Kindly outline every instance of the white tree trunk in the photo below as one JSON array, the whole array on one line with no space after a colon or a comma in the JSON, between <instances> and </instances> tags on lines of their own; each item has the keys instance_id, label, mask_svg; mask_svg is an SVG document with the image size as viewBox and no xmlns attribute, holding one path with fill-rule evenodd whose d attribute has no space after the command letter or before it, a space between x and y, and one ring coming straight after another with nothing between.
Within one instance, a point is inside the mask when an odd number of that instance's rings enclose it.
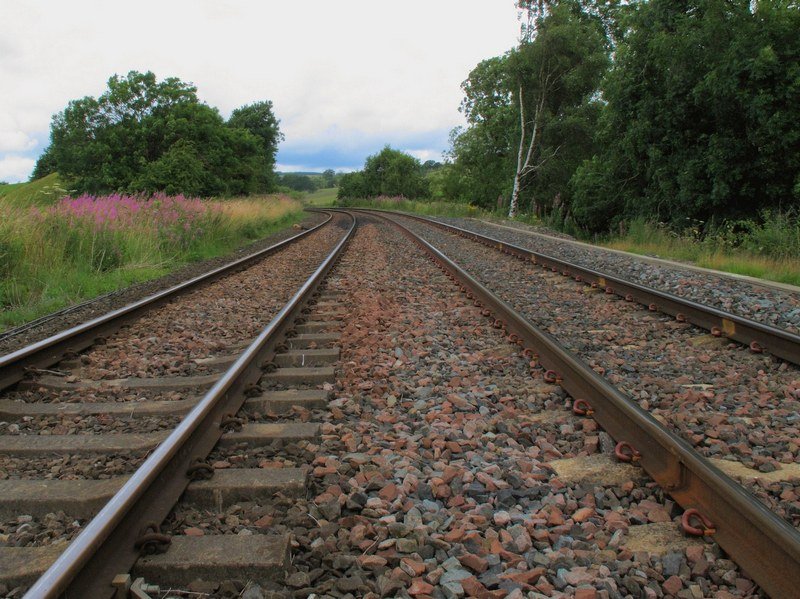
<instances>
[{"instance_id":1,"label":"white tree trunk","mask_svg":"<svg viewBox=\"0 0 800 599\"><path fill-rule=\"evenodd\" d=\"M508 217L513 218L516 216L519 202L519 197L521 173L523 157L523 151L526 131L525 126L523 97L523 89L520 84L519 91L520 125L521 130L516 169Z\"/></svg>"},{"instance_id":2,"label":"white tree trunk","mask_svg":"<svg viewBox=\"0 0 800 599\"><path fill-rule=\"evenodd\" d=\"M529 172L535 168L531 163L537 139L540 115L544 107L545 94L542 90L540 100L536 108L532 124L531 137L526 149L526 128L522 85L519 89L520 125L521 130L516 169L508 217L511 218L515 217L518 211L519 203L519 196L522 184L522 178Z\"/></svg>"}]
</instances>

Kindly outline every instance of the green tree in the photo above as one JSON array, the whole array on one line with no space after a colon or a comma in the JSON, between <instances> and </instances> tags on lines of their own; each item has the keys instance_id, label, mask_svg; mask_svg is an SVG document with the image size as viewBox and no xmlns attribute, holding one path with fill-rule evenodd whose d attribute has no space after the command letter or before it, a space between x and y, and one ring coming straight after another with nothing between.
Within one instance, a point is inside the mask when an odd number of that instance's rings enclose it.
<instances>
[{"instance_id":1,"label":"green tree","mask_svg":"<svg viewBox=\"0 0 800 599\"><path fill-rule=\"evenodd\" d=\"M298 173L286 173L281 175L279 181L281 185L295 191L308 192L312 192L317 189L317 185L314 179L310 176Z\"/></svg>"},{"instance_id":2,"label":"green tree","mask_svg":"<svg viewBox=\"0 0 800 599\"><path fill-rule=\"evenodd\" d=\"M185 140L178 140L161 156L156 160L147 164L134 185L142 190L153 192L159 190L171 194L181 193L194 196L202 194L204 190L214 187L214 182L210 181L211 174L206 170L202 159L193 143Z\"/></svg>"},{"instance_id":3,"label":"green tree","mask_svg":"<svg viewBox=\"0 0 800 599\"><path fill-rule=\"evenodd\" d=\"M56 163L54 155L53 156L52 146L48 146L42 154L38 158L34 168L30 177L30 181L32 181L46 176L57 171Z\"/></svg>"},{"instance_id":4,"label":"green tree","mask_svg":"<svg viewBox=\"0 0 800 599\"><path fill-rule=\"evenodd\" d=\"M341 174L337 194L337 198L342 199L357 199L369 197L363 174L360 170L355 172Z\"/></svg>"},{"instance_id":5,"label":"green tree","mask_svg":"<svg viewBox=\"0 0 800 599\"><path fill-rule=\"evenodd\" d=\"M581 124L582 119L575 115L576 111L591 112L584 110L585 104L591 100L609 63L609 47L601 22L583 11L580 3L566 1L544 9L545 5L540 3L534 36L509 55L508 65L519 123L517 152L509 215L513 217L518 209L521 192L531 178L537 178L541 172L572 140L563 134ZM532 203L535 212L540 215L545 209L542 199L534 195Z\"/></svg>"},{"instance_id":6,"label":"green tree","mask_svg":"<svg viewBox=\"0 0 800 599\"><path fill-rule=\"evenodd\" d=\"M321 175L324 188L330 188L336 186L336 172L332 169L326 169Z\"/></svg>"},{"instance_id":7,"label":"green tree","mask_svg":"<svg viewBox=\"0 0 800 599\"><path fill-rule=\"evenodd\" d=\"M462 85L465 95L461 107L469 126L452 132L450 155L452 168L445 178L443 187L456 198L490 208L505 206L507 199L512 216L525 204L540 215L559 209L567 213L569 202L568 183L578 165L591 156L594 148L594 132L599 111L596 91L608 66L610 45L606 37L602 19L585 11L582 3L567 1L555 5L545 2L533 4L523 27L523 42L504 56L481 61Z\"/></svg>"},{"instance_id":8,"label":"green tree","mask_svg":"<svg viewBox=\"0 0 800 599\"><path fill-rule=\"evenodd\" d=\"M405 153L386 146L382 151L366 159L364 169L360 172L343 175L339 183L338 198L364 198L380 196L402 196L408 198L424 198L429 196L430 191L428 182L424 175L422 166L419 160Z\"/></svg>"},{"instance_id":9,"label":"green tree","mask_svg":"<svg viewBox=\"0 0 800 599\"><path fill-rule=\"evenodd\" d=\"M284 138L279 128L279 121L273 112L272 102L267 100L258 102L235 109L228 121L229 127L244 129L259 138L262 143L261 152L263 157L260 175L260 191L271 191L275 186L275 177L274 168L278 145Z\"/></svg>"},{"instance_id":10,"label":"green tree","mask_svg":"<svg viewBox=\"0 0 800 599\"><path fill-rule=\"evenodd\" d=\"M226 123L217 110L198 101L195 87L172 77L159 82L153 73L131 71L126 77L114 76L108 80L108 90L97 98L87 97L73 101L61 112L54 116L51 128L51 142L37 165L36 174L57 171L69 181L70 186L81 192L100 193L115 191L131 192L165 190L201 195L227 195L265 191L271 178L275 148L267 148L263 137L272 123L265 115L271 105L265 102L245 108L232 123ZM251 112L261 117L263 127L257 127L258 120ZM236 126L237 119L241 119L243 126Z\"/></svg>"},{"instance_id":11,"label":"green tree","mask_svg":"<svg viewBox=\"0 0 800 599\"><path fill-rule=\"evenodd\" d=\"M419 160L405 153L386 146L382 151L367 158L365 164L363 172L366 187L370 196L402 196L408 198L418 198L427 197L429 192L427 182L423 176L422 167Z\"/></svg>"},{"instance_id":12,"label":"green tree","mask_svg":"<svg viewBox=\"0 0 800 599\"><path fill-rule=\"evenodd\" d=\"M460 107L468 122L468 128L456 128L451 132L449 157L452 167L443 181L443 188L450 198L472 203L487 208L494 208L498 198L510 194L513 171L512 157L515 134L514 128L517 118L512 101L511 83L508 68L508 56L486 59L477 65L461 85L465 95Z\"/></svg>"},{"instance_id":13,"label":"green tree","mask_svg":"<svg viewBox=\"0 0 800 599\"><path fill-rule=\"evenodd\" d=\"M604 107L598 137L597 154L577 171L572 183L575 195L575 217L589 230L606 230L619 220L640 216L681 224L690 219L703 221L756 215L766 208L795 206L800 198L800 35L800 11L794 3L779 1L751 3L747 0L654 0L636 5L625 21L625 35L619 40L615 64L603 87Z\"/></svg>"}]
</instances>

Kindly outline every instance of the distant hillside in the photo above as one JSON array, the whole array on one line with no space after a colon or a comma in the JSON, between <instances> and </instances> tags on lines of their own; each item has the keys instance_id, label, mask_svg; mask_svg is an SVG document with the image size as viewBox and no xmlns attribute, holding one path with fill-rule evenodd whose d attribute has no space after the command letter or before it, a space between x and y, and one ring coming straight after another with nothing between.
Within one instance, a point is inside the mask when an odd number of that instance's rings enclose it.
<instances>
[{"instance_id":1,"label":"distant hillside","mask_svg":"<svg viewBox=\"0 0 800 599\"><path fill-rule=\"evenodd\" d=\"M315 172L295 171L276 171L278 175L289 174L309 176L322 176L322 172Z\"/></svg>"},{"instance_id":2,"label":"distant hillside","mask_svg":"<svg viewBox=\"0 0 800 599\"><path fill-rule=\"evenodd\" d=\"M62 197L68 195L68 191L64 186L57 173L53 173L44 177L31 182L5 185L0 185L0 202L20 206L45 205L53 203Z\"/></svg>"}]
</instances>

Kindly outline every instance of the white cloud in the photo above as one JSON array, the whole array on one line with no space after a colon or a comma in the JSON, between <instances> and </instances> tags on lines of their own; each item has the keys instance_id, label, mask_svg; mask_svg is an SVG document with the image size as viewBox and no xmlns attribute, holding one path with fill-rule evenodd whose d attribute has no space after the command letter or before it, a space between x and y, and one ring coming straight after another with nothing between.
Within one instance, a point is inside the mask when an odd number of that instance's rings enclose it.
<instances>
[{"instance_id":1,"label":"white cloud","mask_svg":"<svg viewBox=\"0 0 800 599\"><path fill-rule=\"evenodd\" d=\"M35 159L17 156L8 156L0 157L0 180L12 183L20 182L27 180L35 165Z\"/></svg>"},{"instance_id":2,"label":"white cloud","mask_svg":"<svg viewBox=\"0 0 800 599\"><path fill-rule=\"evenodd\" d=\"M429 149L419 149L417 150L406 150L407 153L413 156L418 159L422 162L429 160L442 161L443 158L441 150Z\"/></svg>"},{"instance_id":3,"label":"white cloud","mask_svg":"<svg viewBox=\"0 0 800 599\"><path fill-rule=\"evenodd\" d=\"M37 141L24 132L19 130L14 131L0 130L0 152L18 152L30 150L36 147Z\"/></svg>"},{"instance_id":4,"label":"white cloud","mask_svg":"<svg viewBox=\"0 0 800 599\"><path fill-rule=\"evenodd\" d=\"M0 113L0 153L15 152L25 152L36 147L38 141L21 129L20 122L9 114Z\"/></svg>"},{"instance_id":5,"label":"white cloud","mask_svg":"<svg viewBox=\"0 0 800 599\"><path fill-rule=\"evenodd\" d=\"M518 27L513 1L453 0L407 0L401 4L369 0L282 2L187 0L142 0L134 4L87 0L41 0L37 2L0 2L0 20L10 24L0 41L0 80L5 83L0 99L0 115L12 115L17 126L0 128L12 137L0 144L0 152L18 151L33 139L46 139L52 114L62 110L70 99L101 93L110 74L152 69L160 77L175 76L198 85L200 97L227 115L234 107L262 99L272 99L288 142L357 145L358 138L378 136L395 145L399 136L448 129L463 121L457 110L461 97L460 84L479 60L503 53L515 43Z\"/></svg>"}]
</instances>

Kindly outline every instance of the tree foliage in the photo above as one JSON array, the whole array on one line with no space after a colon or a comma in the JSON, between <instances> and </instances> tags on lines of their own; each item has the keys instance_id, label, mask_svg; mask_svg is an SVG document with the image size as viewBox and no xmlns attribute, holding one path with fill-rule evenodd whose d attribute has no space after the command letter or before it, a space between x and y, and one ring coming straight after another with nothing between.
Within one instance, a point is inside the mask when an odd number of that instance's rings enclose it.
<instances>
[{"instance_id":1,"label":"tree foliage","mask_svg":"<svg viewBox=\"0 0 800 599\"><path fill-rule=\"evenodd\" d=\"M579 127L591 113L592 97L608 65L608 45L600 21L583 11L580 3L565 2L545 8L546 4L539 2L535 36L510 54L509 65L519 118L519 140L509 215L513 216L517 210L521 192L529 185L531 209L539 215L553 204L543 192L542 171L557 159L562 150L567 149L571 155L586 153L585 137ZM551 171L550 178L557 172Z\"/></svg>"},{"instance_id":2,"label":"tree foliage","mask_svg":"<svg viewBox=\"0 0 800 599\"><path fill-rule=\"evenodd\" d=\"M502 56L481 61L462 85L465 95L460 108L467 118L468 128L455 130L451 136L452 187L457 198L488 208L509 200L516 186L521 207L541 213L551 211L554 203L560 206L568 197L567 184L576 165L592 155L594 127L599 108L595 93L608 64L609 45L600 19L582 10L578 2L563 2L557 5L535 3L535 15L527 21L526 36L520 46Z\"/></svg>"},{"instance_id":3,"label":"tree foliage","mask_svg":"<svg viewBox=\"0 0 800 599\"><path fill-rule=\"evenodd\" d=\"M279 128L279 121L274 114L272 102L267 100L238 108L233 111L228 121L228 127L237 128L246 130L261 140L261 154L263 158L263 164L261 165L259 186L264 189L270 189L275 186L274 175L274 167L278 144L285 139Z\"/></svg>"},{"instance_id":4,"label":"tree foliage","mask_svg":"<svg viewBox=\"0 0 800 599\"><path fill-rule=\"evenodd\" d=\"M275 153L281 136L269 102L261 102L235 110L227 124L217 110L199 101L194 86L172 77L159 82L153 73L131 71L124 77L114 75L108 80L108 90L97 98L87 97L71 101L65 109L53 117L51 128L51 143L41 157L34 172L36 176L58 171L78 191L98 194L114 191L162 191L200 195L228 195L267 191L274 185L273 174Z\"/></svg>"},{"instance_id":5,"label":"tree foliage","mask_svg":"<svg viewBox=\"0 0 800 599\"><path fill-rule=\"evenodd\" d=\"M758 216L769 210L796 207L800 200L800 35L800 7L789 0L520 0L523 28L520 44L502 56L481 61L462 85L465 95L461 108L468 126L453 131L448 165L436 182L436 192L491 208L513 196L515 173L519 173L520 209L571 220L589 232L607 231L622 222L641 217L681 225Z\"/></svg>"},{"instance_id":6,"label":"tree foliage","mask_svg":"<svg viewBox=\"0 0 800 599\"><path fill-rule=\"evenodd\" d=\"M285 173L279 176L279 184L294 191L307 192L312 192L318 189L318 185L313 177L304 174L296 173Z\"/></svg>"},{"instance_id":7,"label":"tree foliage","mask_svg":"<svg viewBox=\"0 0 800 599\"><path fill-rule=\"evenodd\" d=\"M364 198L380 196L401 196L412 199L428 197L430 192L428 182L424 176L423 168L419 160L405 153L386 146L382 151L366 158L364 170L343 175L339 182L338 198Z\"/></svg>"},{"instance_id":8,"label":"tree foliage","mask_svg":"<svg viewBox=\"0 0 800 599\"><path fill-rule=\"evenodd\" d=\"M573 184L576 195L575 215L584 227L598 231L628 217L643 216L680 224L690 219L703 221L757 215L766 208L795 206L800 198L800 35L800 9L786 2L758 2L753 13L749 0L653 0L639 5L628 21L628 32L620 42L616 62L605 83L603 93L607 102L597 136L600 152L577 171Z\"/></svg>"}]
</instances>

